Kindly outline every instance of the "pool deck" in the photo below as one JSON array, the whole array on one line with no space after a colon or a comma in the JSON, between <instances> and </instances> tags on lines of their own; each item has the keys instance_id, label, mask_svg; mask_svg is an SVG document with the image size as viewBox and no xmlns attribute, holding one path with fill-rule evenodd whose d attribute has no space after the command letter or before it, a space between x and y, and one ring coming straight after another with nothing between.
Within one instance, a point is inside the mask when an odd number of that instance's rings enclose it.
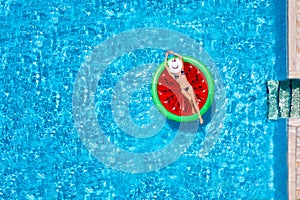
<instances>
[{"instance_id":1,"label":"pool deck","mask_svg":"<svg viewBox=\"0 0 300 200\"><path fill-rule=\"evenodd\" d=\"M296 118L292 119L289 119L288 124L288 133L289 131L288 138L288 160L289 186L289 200L295 200L300 198L300 119L294 119Z\"/></svg>"},{"instance_id":2,"label":"pool deck","mask_svg":"<svg viewBox=\"0 0 300 200\"><path fill-rule=\"evenodd\" d=\"M288 120L288 174L288 186L289 200L293 200L300 199L300 118L293 118ZM300 0L289 0L288 5L288 63L289 65L288 74L287 74L290 79L294 79L295 78L300 79Z\"/></svg>"},{"instance_id":3,"label":"pool deck","mask_svg":"<svg viewBox=\"0 0 300 200\"><path fill-rule=\"evenodd\" d=\"M288 11L288 61L289 67L288 74L289 78L300 78L300 0L289 0Z\"/></svg>"}]
</instances>

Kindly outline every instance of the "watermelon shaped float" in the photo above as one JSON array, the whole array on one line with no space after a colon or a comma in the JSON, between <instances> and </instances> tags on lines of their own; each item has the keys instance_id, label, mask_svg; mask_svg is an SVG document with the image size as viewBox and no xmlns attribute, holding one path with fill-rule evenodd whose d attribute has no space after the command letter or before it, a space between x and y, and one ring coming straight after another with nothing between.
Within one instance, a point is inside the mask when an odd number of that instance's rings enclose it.
<instances>
[{"instance_id":1,"label":"watermelon shaped float","mask_svg":"<svg viewBox=\"0 0 300 200\"><path fill-rule=\"evenodd\" d=\"M198 114L192 114L192 109L190 104L187 100L181 93L180 88L178 84L169 74L166 70L162 62L157 69L154 75L151 87L151 91L154 103L160 112L169 119L179 122L185 122L198 120ZM191 57L183 56L184 71L187 79L192 86L194 90L196 96L197 102L202 117L207 111L210 107L213 101L214 93L214 82L210 72L205 65L201 62Z\"/></svg>"}]
</instances>

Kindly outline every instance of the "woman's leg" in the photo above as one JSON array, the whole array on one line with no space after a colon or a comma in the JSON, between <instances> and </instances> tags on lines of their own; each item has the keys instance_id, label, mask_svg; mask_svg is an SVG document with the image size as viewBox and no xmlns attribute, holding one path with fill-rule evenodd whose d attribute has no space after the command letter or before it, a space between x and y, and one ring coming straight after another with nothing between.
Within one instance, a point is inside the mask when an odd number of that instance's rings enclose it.
<instances>
[{"instance_id":1,"label":"woman's leg","mask_svg":"<svg viewBox=\"0 0 300 200\"><path fill-rule=\"evenodd\" d=\"M192 109L192 113L194 113L194 105L193 107L192 99L189 93L183 89L182 88L181 92L183 95L188 101L189 102Z\"/></svg>"},{"instance_id":2,"label":"woman's leg","mask_svg":"<svg viewBox=\"0 0 300 200\"><path fill-rule=\"evenodd\" d=\"M193 113L194 113L195 109L199 117L199 121L201 125L203 122L203 120L200 114L199 108L197 104L196 99L192 86L191 85L188 91L184 90L181 90L182 93L189 102L192 108Z\"/></svg>"},{"instance_id":3,"label":"woman's leg","mask_svg":"<svg viewBox=\"0 0 300 200\"><path fill-rule=\"evenodd\" d=\"M191 96L191 100L193 105L196 110L199 117L200 124L204 123L203 122L202 116L201 116L197 102L196 97L196 96L192 87L191 85L188 91L189 95Z\"/></svg>"}]
</instances>

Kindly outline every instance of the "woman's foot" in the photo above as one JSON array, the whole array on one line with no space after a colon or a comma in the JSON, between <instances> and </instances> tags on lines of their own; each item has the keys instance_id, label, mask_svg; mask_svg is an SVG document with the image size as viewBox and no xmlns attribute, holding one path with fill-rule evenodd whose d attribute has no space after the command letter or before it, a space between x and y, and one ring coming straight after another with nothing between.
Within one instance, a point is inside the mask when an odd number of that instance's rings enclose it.
<instances>
[{"instance_id":1,"label":"woman's foot","mask_svg":"<svg viewBox=\"0 0 300 200\"><path fill-rule=\"evenodd\" d=\"M200 124L203 124L203 120L201 116L200 115L199 120Z\"/></svg>"}]
</instances>

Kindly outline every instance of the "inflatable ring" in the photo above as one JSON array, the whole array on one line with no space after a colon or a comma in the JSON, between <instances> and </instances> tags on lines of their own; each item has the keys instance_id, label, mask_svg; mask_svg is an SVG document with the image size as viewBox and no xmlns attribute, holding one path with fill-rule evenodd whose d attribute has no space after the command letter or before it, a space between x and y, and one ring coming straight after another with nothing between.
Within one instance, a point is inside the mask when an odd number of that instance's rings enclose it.
<instances>
[{"instance_id":1,"label":"inflatable ring","mask_svg":"<svg viewBox=\"0 0 300 200\"><path fill-rule=\"evenodd\" d=\"M151 86L151 90L153 101L158 109L163 115L169 119L179 122L186 122L198 120L198 116L197 113L193 114L191 106L187 99L181 94L180 88L178 84L169 74L166 70L163 61L158 67L154 74L153 79ZM187 79L192 86L194 90L201 115L204 115L210 107L213 101L214 95L214 82L211 74L207 67L201 62L191 57L183 56L184 71Z\"/></svg>"}]
</instances>

